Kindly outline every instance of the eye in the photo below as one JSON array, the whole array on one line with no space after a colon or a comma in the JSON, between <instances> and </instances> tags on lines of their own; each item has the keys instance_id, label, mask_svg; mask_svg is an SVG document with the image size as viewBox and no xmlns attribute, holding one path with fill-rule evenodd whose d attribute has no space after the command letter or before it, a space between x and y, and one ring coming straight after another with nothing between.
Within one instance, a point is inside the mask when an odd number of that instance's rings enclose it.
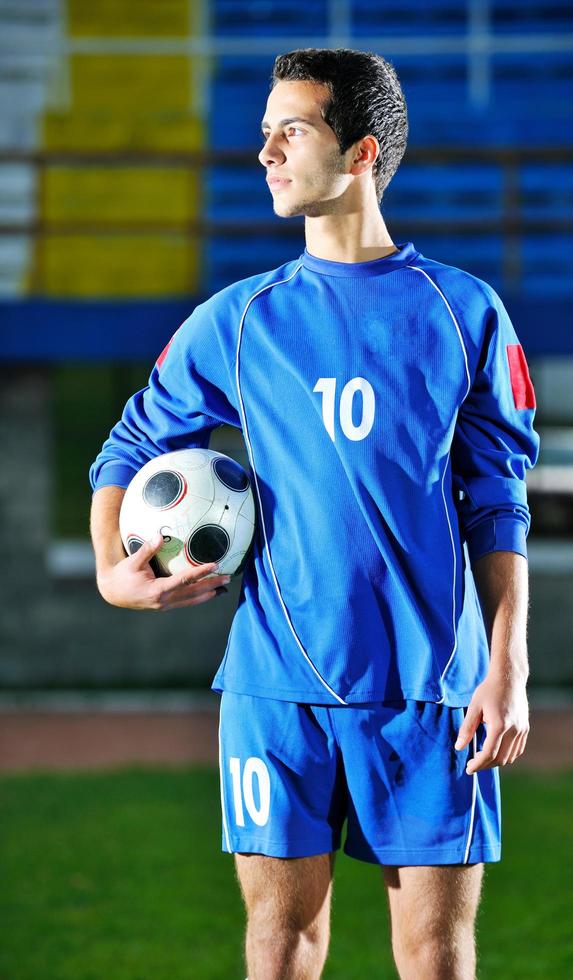
<instances>
[{"instance_id":1,"label":"eye","mask_svg":"<svg viewBox=\"0 0 573 980\"><path fill-rule=\"evenodd\" d=\"M304 135L304 131L300 128L295 126L289 126L286 132L288 136L292 135L296 133ZM261 143L264 144L266 143L268 139L270 134L261 131L260 137Z\"/></svg>"}]
</instances>

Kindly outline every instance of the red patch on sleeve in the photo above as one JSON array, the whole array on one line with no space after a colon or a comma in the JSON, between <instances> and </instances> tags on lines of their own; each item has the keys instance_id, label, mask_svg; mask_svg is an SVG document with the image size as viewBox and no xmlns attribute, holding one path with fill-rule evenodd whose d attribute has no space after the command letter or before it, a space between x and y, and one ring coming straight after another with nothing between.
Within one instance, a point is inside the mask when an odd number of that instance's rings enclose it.
<instances>
[{"instance_id":1,"label":"red patch on sleeve","mask_svg":"<svg viewBox=\"0 0 573 980\"><path fill-rule=\"evenodd\" d=\"M506 349L509 366L512 391L516 409L523 409L536 408L536 401L535 394L524 352L521 344L506 345Z\"/></svg>"},{"instance_id":2,"label":"red patch on sleeve","mask_svg":"<svg viewBox=\"0 0 573 980\"><path fill-rule=\"evenodd\" d=\"M157 369L160 369L167 355L169 349L173 340L172 336L162 351L157 359L156 364Z\"/></svg>"}]
</instances>

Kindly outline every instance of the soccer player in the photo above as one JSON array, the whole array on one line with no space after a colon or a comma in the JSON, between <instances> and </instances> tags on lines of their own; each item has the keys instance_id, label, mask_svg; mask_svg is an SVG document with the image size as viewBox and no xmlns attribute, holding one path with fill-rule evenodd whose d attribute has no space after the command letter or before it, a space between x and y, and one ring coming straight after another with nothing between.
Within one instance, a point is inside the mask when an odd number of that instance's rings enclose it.
<instances>
[{"instance_id":1,"label":"soccer player","mask_svg":"<svg viewBox=\"0 0 573 980\"><path fill-rule=\"evenodd\" d=\"M533 428L535 396L522 348L500 298L487 283L460 269L423 256L412 242L392 242L379 203L405 152L408 126L405 100L394 68L379 55L350 50L305 49L277 57L262 126L261 162L277 216L304 215L306 247L300 256L278 268L229 285L196 308L159 356L146 388L131 397L92 467L92 530L100 594L113 605L163 611L210 601L224 580L209 563L165 579L155 579L148 562L162 544L160 536L126 558L117 528L123 491L140 467L157 454L186 447L207 447L212 430L223 423L242 429L257 506L257 528L226 650L212 687L221 694L220 757L223 850L232 853L247 911L246 956L250 980L318 979L327 956L333 864L346 818L345 853L381 866L390 908L393 954L401 978L470 978L476 976L474 926L485 864L501 858L499 769L523 755L528 735L526 623L528 596L526 471L537 462L539 439Z\"/></svg>"}]
</instances>

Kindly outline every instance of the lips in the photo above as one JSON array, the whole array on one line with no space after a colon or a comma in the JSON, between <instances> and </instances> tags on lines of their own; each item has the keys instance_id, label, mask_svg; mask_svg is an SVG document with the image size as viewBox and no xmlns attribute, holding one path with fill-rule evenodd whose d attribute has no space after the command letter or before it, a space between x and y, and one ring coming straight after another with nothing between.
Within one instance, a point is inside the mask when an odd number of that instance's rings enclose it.
<instances>
[{"instance_id":1,"label":"lips","mask_svg":"<svg viewBox=\"0 0 573 980\"><path fill-rule=\"evenodd\" d=\"M288 178L282 178L275 176L266 178L269 188L273 189L277 189L286 185L292 181Z\"/></svg>"}]
</instances>

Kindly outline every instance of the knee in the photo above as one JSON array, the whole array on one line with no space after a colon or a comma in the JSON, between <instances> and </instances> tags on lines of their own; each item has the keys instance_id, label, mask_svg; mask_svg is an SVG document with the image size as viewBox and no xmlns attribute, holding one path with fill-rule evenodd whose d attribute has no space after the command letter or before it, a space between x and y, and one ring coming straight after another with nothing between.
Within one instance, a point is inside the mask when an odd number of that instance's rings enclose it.
<instances>
[{"instance_id":1,"label":"knee","mask_svg":"<svg viewBox=\"0 0 573 980\"><path fill-rule=\"evenodd\" d=\"M246 940L247 958L253 965L257 962L259 971L255 976L271 980L276 980L295 971L296 975L315 978L319 977L327 957L329 944L329 923L322 918L309 921L307 917L285 910L274 910L274 914L269 914L270 909L259 906L249 914Z\"/></svg>"},{"instance_id":2,"label":"knee","mask_svg":"<svg viewBox=\"0 0 573 980\"><path fill-rule=\"evenodd\" d=\"M257 940L273 945L281 945L291 947L305 946L309 949L318 951L328 946L329 938L329 922L325 916L318 916L312 919L301 910L271 908L265 903L259 903L250 912L248 918L248 929Z\"/></svg>"},{"instance_id":3,"label":"knee","mask_svg":"<svg viewBox=\"0 0 573 980\"><path fill-rule=\"evenodd\" d=\"M448 980L471 980L475 975L475 946L473 929L466 925L460 925L452 929L434 928L418 929L392 936L392 943L395 962L401 977L413 977L426 979L448 977Z\"/></svg>"},{"instance_id":4,"label":"knee","mask_svg":"<svg viewBox=\"0 0 573 980\"><path fill-rule=\"evenodd\" d=\"M328 927L322 923L313 923L309 925L293 928L288 933L293 952L297 951L301 962L317 966L323 965L327 956L329 944L329 934Z\"/></svg>"},{"instance_id":5,"label":"knee","mask_svg":"<svg viewBox=\"0 0 573 980\"><path fill-rule=\"evenodd\" d=\"M250 970L258 980L273 980L293 974L312 978L320 976L321 968L328 952L331 884L331 871L328 855L319 858L293 859L293 863L268 857L251 863L246 857L237 864L242 874L240 878L247 914L246 954Z\"/></svg>"}]
</instances>

